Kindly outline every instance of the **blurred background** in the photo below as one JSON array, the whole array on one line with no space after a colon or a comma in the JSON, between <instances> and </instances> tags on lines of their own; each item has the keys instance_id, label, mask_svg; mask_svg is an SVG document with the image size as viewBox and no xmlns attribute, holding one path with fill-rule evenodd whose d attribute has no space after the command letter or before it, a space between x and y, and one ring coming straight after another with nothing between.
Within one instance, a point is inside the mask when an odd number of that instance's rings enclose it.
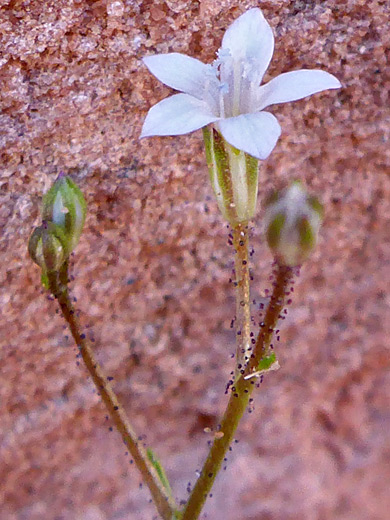
<instances>
[{"instance_id":1,"label":"blurred background","mask_svg":"<svg viewBox=\"0 0 390 520\"><path fill-rule=\"evenodd\" d=\"M234 336L229 326L234 314L234 294L229 282L234 256L209 183L201 132L179 137L137 139L147 110L171 92L148 73L140 58L151 53L182 52L211 63L227 26L249 7L261 7L275 34L275 55L264 81L289 70L318 67L337 75L344 87L289 104L271 107L284 130L275 151L260 167L259 212L252 229L253 298L262 298L268 286L272 260L263 239L261 202L271 188L298 176L325 203L326 215L318 249L302 270L277 352L282 369L268 376L255 396L253 413L245 415L225 471L221 472L202 518L223 520L384 520L389 517L390 441L389 305L390 209L389 3L381 0L276 1L106 0L0 0L0 224L1 228L0 303L0 520L151 520L157 514L135 468L129 464L122 442L109 421L84 367L77 364L75 348L55 307L40 288L39 271L26 254L27 238L39 221L40 199L61 170L72 176L84 192L89 208L86 227L74 258L72 288L83 324L96 340L96 352L145 444L152 446L165 465L177 498L184 501L206 454L210 434L203 431L216 425L226 403L225 386L233 366Z\"/></svg>"}]
</instances>

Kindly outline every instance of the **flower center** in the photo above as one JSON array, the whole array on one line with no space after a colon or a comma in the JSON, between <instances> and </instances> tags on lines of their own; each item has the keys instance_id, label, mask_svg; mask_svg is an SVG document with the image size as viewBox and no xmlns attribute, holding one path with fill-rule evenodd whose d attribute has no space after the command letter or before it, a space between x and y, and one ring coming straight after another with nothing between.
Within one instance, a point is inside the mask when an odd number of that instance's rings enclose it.
<instances>
[{"instance_id":1,"label":"flower center","mask_svg":"<svg viewBox=\"0 0 390 520\"><path fill-rule=\"evenodd\" d=\"M258 88L262 79L258 65L253 58L239 57L233 57L228 49L219 49L217 58L213 63L212 67L216 76L219 81L218 94L218 101L217 103L220 117L224 118L233 117L243 114L255 111L257 99Z\"/></svg>"}]
</instances>

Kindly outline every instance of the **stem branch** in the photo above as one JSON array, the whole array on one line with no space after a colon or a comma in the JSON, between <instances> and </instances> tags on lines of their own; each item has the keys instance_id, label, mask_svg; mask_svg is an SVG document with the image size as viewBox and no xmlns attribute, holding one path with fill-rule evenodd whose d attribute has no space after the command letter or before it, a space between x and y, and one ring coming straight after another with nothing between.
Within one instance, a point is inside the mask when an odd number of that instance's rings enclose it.
<instances>
[{"instance_id":1,"label":"stem branch","mask_svg":"<svg viewBox=\"0 0 390 520\"><path fill-rule=\"evenodd\" d=\"M224 434L215 438L200 475L195 485L184 510L181 520L196 520L199 516L229 447L232 441L239 422L245 410L256 383L256 378L244 379L249 375L256 372L260 361L268 355L273 332L284 305L285 294L287 286L293 275L292 268L278 266L276 280L274 284L274 290L267 308L264 324L258 335L254 351L251 355L245 370L231 388L230 398L220 426L220 433Z\"/></svg>"},{"instance_id":2,"label":"stem branch","mask_svg":"<svg viewBox=\"0 0 390 520\"><path fill-rule=\"evenodd\" d=\"M147 453L143 446L139 443L138 438L112 388L96 359L89 343L84 334L82 334L80 324L70 299L67 284L67 264L65 264L59 273L54 272L48 273L49 285L50 289L58 301L64 318L67 322L72 334L91 377L113 421L132 457L150 491L158 511L164 520L171 520L176 517L177 509L173 499L160 481L156 470L148 459Z\"/></svg>"}]
</instances>

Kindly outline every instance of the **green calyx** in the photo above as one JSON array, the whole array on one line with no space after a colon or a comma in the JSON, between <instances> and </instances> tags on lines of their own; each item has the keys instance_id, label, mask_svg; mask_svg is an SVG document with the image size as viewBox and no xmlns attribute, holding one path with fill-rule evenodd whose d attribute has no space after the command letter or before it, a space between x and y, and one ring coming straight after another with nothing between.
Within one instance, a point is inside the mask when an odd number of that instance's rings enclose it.
<instances>
[{"instance_id":1,"label":"green calyx","mask_svg":"<svg viewBox=\"0 0 390 520\"><path fill-rule=\"evenodd\" d=\"M278 193L274 193L267 201L265 214L267 242L279 264L292 267L300 265L307 259L315 248L322 219L323 211L322 206L314 196L308 195L302 181L293 181L288 188Z\"/></svg>"},{"instance_id":2,"label":"green calyx","mask_svg":"<svg viewBox=\"0 0 390 520\"><path fill-rule=\"evenodd\" d=\"M300 240L300 244L303 250L307 250L310 251L315 246L315 242L316 238L313 230L307 217L302 217L298 222L297 227L298 225Z\"/></svg>"},{"instance_id":3,"label":"green calyx","mask_svg":"<svg viewBox=\"0 0 390 520\"><path fill-rule=\"evenodd\" d=\"M309 196L307 200L307 201L310 206L318 215L322 220L324 216L324 208L323 206L318 199L314 196Z\"/></svg>"},{"instance_id":4,"label":"green calyx","mask_svg":"<svg viewBox=\"0 0 390 520\"><path fill-rule=\"evenodd\" d=\"M46 221L51 222L59 226L63 229L67 239L65 252L68 256L74 250L80 238L84 224L86 215L86 203L83 194L76 184L68 177L60 174L48 192L44 195L42 203L42 219Z\"/></svg>"},{"instance_id":5,"label":"green calyx","mask_svg":"<svg viewBox=\"0 0 390 520\"><path fill-rule=\"evenodd\" d=\"M33 232L29 240L28 248L29 254L33 261L38 265L39 265L44 273L58 271L64 263L67 258L66 252L67 248L67 241L65 233L61 227L51 222L44 221L42 225L36 228Z\"/></svg>"},{"instance_id":6,"label":"green calyx","mask_svg":"<svg viewBox=\"0 0 390 520\"><path fill-rule=\"evenodd\" d=\"M61 174L43 197L42 212L42 225L34 229L28 244L28 251L31 258L42 270L42 283L48 290L50 274L60 272L62 267L66 264L69 256L78 243L84 224L86 213L86 204L82 193L76 184L69 178Z\"/></svg>"},{"instance_id":7,"label":"green calyx","mask_svg":"<svg viewBox=\"0 0 390 520\"><path fill-rule=\"evenodd\" d=\"M203 134L211 183L221 212L224 217L233 226L246 223L255 215L258 187L258 160L242 151L231 146L211 124L203 129Z\"/></svg>"},{"instance_id":8,"label":"green calyx","mask_svg":"<svg viewBox=\"0 0 390 520\"><path fill-rule=\"evenodd\" d=\"M279 242L281 234L282 229L286 219L286 216L282 213L278 213L280 214L276 214L272 221L269 224L267 228L266 235L268 244L271 249L276 248Z\"/></svg>"}]
</instances>

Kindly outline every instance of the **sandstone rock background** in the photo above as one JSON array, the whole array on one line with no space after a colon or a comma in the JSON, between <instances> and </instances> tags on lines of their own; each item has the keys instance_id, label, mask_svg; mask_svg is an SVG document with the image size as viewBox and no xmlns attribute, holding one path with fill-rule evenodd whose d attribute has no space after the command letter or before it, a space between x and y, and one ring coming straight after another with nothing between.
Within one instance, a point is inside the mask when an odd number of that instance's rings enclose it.
<instances>
[{"instance_id":1,"label":"sandstone rock background","mask_svg":"<svg viewBox=\"0 0 390 520\"><path fill-rule=\"evenodd\" d=\"M261 166L260 201L271 187L298 175L324 200L327 212L321 243L311 262L303 268L289 316L283 326L279 357L283 369L266 379L256 397L254 412L243 421L226 470L218 480L203 517L215 520L386 520L390 506L390 431L389 318L390 138L389 3L381 0L276 1L104 0L1 0L0 5L1 303L0 394L1 424L0 461L0 519L95 520L153 519L155 511L115 432L110 432L106 414L83 367L76 364L74 347L52 302L40 291L38 271L26 255L26 244L33 226L38 223L40 197L61 170L71 174L85 192L89 207L88 223L74 259L74 293L84 321L96 338L98 356L139 431L163 459L178 498L185 498L187 483L194 480L206 452L208 436L202 429L215 425L224 406L223 389L232 366L233 336L229 326L234 312L233 290L228 284L233 255L208 182L200 131L188 136L137 141L147 108L170 93L147 72L139 59L146 54L179 51L211 62L227 26L248 7L261 6L276 35L275 57L265 79L295 68L323 68L337 75L345 88L291 104L272 107L284 131L272 156ZM253 228L254 297L259 297L267 287L271 259L263 243L260 214Z\"/></svg>"}]
</instances>

